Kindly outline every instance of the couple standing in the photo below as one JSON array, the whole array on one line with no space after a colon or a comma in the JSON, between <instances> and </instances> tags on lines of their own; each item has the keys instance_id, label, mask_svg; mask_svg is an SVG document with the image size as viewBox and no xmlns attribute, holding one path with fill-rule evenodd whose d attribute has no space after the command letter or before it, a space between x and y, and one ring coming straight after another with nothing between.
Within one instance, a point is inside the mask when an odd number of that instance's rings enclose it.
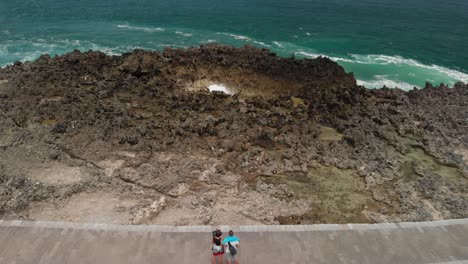
<instances>
[{"instance_id":1,"label":"couple standing","mask_svg":"<svg viewBox=\"0 0 468 264\"><path fill-rule=\"evenodd\" d=\"M218 229L213 231L212 248L213 255L212 256L212 264L217 264L215 263L223 264L223 256L227 260L227 264L240 264L237 256L238 250L240 246L240 240L235 236L232 230L229 231L229 236L223 239L222 238L222 232Z\"/></svg>"}]
</instances>

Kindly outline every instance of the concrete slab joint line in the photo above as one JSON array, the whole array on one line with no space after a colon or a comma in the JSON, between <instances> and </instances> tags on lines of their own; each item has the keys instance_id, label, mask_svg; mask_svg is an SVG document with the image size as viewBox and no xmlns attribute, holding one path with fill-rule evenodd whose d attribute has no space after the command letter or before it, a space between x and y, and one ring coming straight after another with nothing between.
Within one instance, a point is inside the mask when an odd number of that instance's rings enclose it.
<instances>
[{"instance_id":1,"label":"concrete slab joint line","mask_svg":"<svg viewBox=\"0 0 468 264\"><path fill-rule=\"evenodd\" d=\"M468 260L460 260L458 261L442 262L432 263L428 263L431 264L468 264Z\"/></svg>"},{"instance_id":2,"label":"concrete slab joint line","mask_svg":"<svg viewBox=\"0 0 468 264\"><path fill-rule=\"evenodd\" d=\"M268 225L246 226L173 226L151 225L142 226L132 225L125 225L94 223L78 223L66 222L44 221L25 221L17 220L9 221L0 219L0 226L29 227L52 228L59 228L99 230L118 230L134 232L145 232L149 231L160 232L207 232L219 228L224 231L232 230L236 230L240 232L299 232L334 231L369 230L382 230L403 229L412 228L424 234L424 228L433 228L440 227L442 230L449 226L462 225L468 225L468 218L464 219L459 219L428 222L383 223L379 224L328 224L308 225Z\"/></svg>"}]
</instances>

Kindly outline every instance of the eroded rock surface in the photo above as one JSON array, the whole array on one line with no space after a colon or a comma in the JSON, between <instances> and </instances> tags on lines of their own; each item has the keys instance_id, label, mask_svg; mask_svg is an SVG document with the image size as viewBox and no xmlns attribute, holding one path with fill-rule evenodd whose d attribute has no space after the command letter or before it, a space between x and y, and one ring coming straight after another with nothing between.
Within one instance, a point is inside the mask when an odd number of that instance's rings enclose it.
<instances>
[{"instance_id":1,"label":"eroded rock surface","mask_svg":"<svg viewBox=\"0 0 468 264\"><path fill-rule=\"evenodd\" d=\"M357 86L354 77L337 64L325 58L299 60L292 58L281 58L268 51L247 46L242 48L209 45L190 49L167 49L161 53L138 50L121 56L108 56L99 52L74 52L53 58L45 54L35 62L17 63L0 70L0 214L2 218L109 222L143 224L279 224L412 221L421 221L468 217L468 86L459 82L453 89L444 85L406 92L396 89L370 90ZM226 86L234 95L208 91L209 85Z\"/></svg>"}]
</instances>

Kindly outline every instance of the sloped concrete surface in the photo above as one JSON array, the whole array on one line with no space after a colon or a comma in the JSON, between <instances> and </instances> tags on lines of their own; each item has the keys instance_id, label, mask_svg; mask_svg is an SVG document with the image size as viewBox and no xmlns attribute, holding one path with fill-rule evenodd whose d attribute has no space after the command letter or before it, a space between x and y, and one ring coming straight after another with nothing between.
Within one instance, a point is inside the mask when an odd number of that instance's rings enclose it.
<instances>
[{"instance_id":1,"label":"sloped concrete surface","mask_svg":"<svg viewBox=\"0 0 468 264\"><path fill-rule=\"evenodd\" d=\"M239 255L241 263L370 263L452 264L468 263L468 219L433 222L361 225L352 224L344 225L263 226L221 226L223 231L233 228L242 241ZM171 226L136 226L50 222L0 221L0 264L37 263L57 264L72 263L199 263L210 263L210 232L216 228L208 226L179 227Z\"/></svg>"}]
</instances>

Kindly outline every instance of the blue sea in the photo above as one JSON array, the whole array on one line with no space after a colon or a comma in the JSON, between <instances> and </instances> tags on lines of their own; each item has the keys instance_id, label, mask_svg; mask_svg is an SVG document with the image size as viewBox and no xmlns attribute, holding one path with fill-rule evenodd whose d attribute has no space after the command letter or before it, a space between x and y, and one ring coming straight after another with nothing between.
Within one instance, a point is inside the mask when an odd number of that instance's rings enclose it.
<instances>
[{"instance_id":1,"label":"blue sea","mask_svg":"<svg viewBox=\"0 0 468 264\"><path fill-rule=\"evenodd\" d=\"M353 72L360 83L369 88L386 86L410 89L415 86L422 87L426 81L438 84L442 82L452 84L457 81L468 82L468 0L251 0L72 0L0 0L0 67L14 62L34 60L44 53L61 54L77 49L84 51L99 50L109 54L119 54L138 48L161 51L164 47L184 48L209 43L218 43L240 46L247 44L269 49L284 57L313 58L321 55L327 56L341 64L348 72Z\"/></svg>"}]
</instances>

